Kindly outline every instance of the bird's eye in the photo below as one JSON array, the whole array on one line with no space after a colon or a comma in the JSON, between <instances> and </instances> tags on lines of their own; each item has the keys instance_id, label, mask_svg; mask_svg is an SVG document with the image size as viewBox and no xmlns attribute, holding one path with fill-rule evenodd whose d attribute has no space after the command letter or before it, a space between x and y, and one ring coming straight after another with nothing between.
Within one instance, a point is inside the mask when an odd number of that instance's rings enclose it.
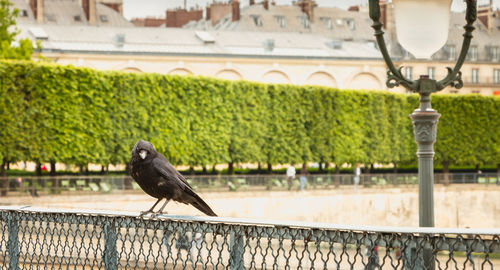
<instances>
[{"instance_id":1,"label":"bird's eye","mask_svg":"<svg viewBox=\"0 0 500 270\"><path fill-rule=\"evenodd\" d=\"M147 155L147 151L145 150L140 150L139 155L142 159L145 159Z\"/></svg>"}]
</instances>

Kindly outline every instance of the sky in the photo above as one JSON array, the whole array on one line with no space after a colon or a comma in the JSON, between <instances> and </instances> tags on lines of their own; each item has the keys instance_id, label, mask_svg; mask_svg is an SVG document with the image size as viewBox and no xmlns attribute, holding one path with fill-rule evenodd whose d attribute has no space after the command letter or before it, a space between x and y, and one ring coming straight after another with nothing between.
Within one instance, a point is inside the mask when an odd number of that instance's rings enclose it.
<instances>
[{"instance_id":1,"label":"sky","mask_svg":"<svg viewBox=\"0 0 500 270\"><path fill-rule=\"evenodd\" d=\"M128 19L140 17L165 17L165 10L184 6L184 0L123 0L123 8L124 16ZM369 0L315 0L319 6L332 7L337 7L346 9L350 6L363 4L367 4ZM214 0L186 0L188 8L197 6L204 7ZM452 9L455 11L461 11L465 9L465 5L463 0L453 0L453 4ZM291 4L293 0L275 0L278 5L287 5ZM492 0L494 6L498 9L500 9L500 0ZM250 0L239 0L242 6L247 6ZM478 5L486 4L491 0L478 0ZM256 3L260 3L262 0L255 0ZM219 0L219 2L226 1L228 0Z\"/></svg>"}]
</instances>

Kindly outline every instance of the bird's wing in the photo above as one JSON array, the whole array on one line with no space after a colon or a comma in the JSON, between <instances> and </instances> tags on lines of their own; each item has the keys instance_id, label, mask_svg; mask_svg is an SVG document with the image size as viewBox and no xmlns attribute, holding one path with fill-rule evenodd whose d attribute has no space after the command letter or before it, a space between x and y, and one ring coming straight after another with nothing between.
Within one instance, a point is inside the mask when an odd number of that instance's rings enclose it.
<instances>
[{"instance_id":1,"label":"bird's wing","mask_svg":"<svg viewBox=\"0 0 500 270\"><path fill-rule=\"evenodd\" d=\"M175 181L182 189L186 190L190 190L194 192L192 188L182 175L164 158L155 158L153 161L153 165L156 170L160 174L166 179Z\"/></svg>"},{"instance_id":2,"label":"bird's wing","mask_svg":"<svg viewBox=\"0 0 500 270\"><path fill-rule=\"evenodd\" d=\"M156 170L160 175L167 180L174 181L183 191L183 193L187 195L187 197L183 196L181 202L188 203L192 205L204 213L210 216L216 216L212 209L198 196L180 173L164 158L154 158L153 161L153 165Z\"/></svg>"}]
</instances>

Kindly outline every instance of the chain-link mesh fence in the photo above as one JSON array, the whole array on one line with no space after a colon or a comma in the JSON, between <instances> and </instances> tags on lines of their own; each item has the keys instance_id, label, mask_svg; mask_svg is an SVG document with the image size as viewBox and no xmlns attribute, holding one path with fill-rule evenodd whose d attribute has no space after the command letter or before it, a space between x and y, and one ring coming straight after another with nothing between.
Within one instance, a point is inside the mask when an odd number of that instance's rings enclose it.
<instances>
[{"instance_id":1,"label":"chain-link mesh fence","mask_svg":"<svg viewBox=\"0 0 500 270\"><path fill-rule=\"evenodd\" d=\"M500 230L486 230L417 228L335 227L319 224L265 222L226 218L163 216L156 218L140 218L129 213L93 212L81 213L31 209L18 210L4 206L0 211L0 269L203 269L496 269L500 269Z\"/></svg>"}]
</instances>

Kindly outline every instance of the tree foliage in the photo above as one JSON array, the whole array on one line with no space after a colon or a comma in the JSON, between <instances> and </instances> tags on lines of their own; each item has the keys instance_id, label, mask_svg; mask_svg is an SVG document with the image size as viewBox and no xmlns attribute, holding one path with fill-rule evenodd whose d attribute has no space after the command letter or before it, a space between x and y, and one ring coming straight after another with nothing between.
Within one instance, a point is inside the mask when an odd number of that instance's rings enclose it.
<instances>
[{"instance_id":1,"label":"tree foliage","mask_svg":"<svg viewBox=\"0 0 500 270\"><path fill-rule=\"evenodd\" d=\"M148 140L174 164L203 165L256 162L274 164L293 163L297 164L309 161L342 163L402 163L415 161L416 146L413 137L413 128L408 115L417 107L418 99L415 95L394 94L374 91L352 91L313 86L276 85L239 81L234 82L207 78L95 71L91 69L16 61L0 61L0 152L0 156L8 161L30 160L40 162L55 161L79 165L90 163L103 164L128 163L130 156L130 150L138 139ZM433 95L433 105L442 115L438 127L438 137L436 145L436 161L454 164L500 164L500 117L500 99L494 97Z\"/></svg>"},{"instance_id":2,"label":"tree foliage","mask_svg":"<svg viewBox=\"0 0 500 270\"><path fill-rule=\"evenodd\" d=\"M498 128L500 125L500 98L487 98L476 95L465 95L463 96L436 96L433 100L434 105L441 115L438 126L438 139L435 146L436 150L436 160L439 162L447 162L451 164L463 165L486 164L493 164L500 163L499 154L500 136L500 132Z\"/></svg>"},{"instance_id":3,"label":"tree foliage","mask_svg":"<svg viewBox=\"0 0 500 270\"><path fill-rule=\"evenodd\" d=\"M15 40L19 32L16 27L16 17L18 16L19 10L15 9L12 4L7 0L0 0L0 59L11 59L30 60L32 55L34 51L34 47L32 42L28 39Z\"/></svg>"}]
</instances>

